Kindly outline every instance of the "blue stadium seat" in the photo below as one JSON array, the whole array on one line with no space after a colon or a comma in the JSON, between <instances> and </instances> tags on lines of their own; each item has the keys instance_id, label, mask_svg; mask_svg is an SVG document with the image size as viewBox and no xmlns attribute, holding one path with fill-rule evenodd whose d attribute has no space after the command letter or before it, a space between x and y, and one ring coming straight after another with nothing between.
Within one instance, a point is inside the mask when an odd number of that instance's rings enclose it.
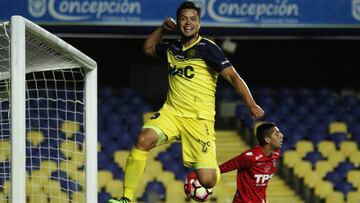
<instances>
[{"instance_id":1,"label":"blue stadium seat","mask_svg":"<svg viewBox=\"0 0 360 203\"><path fill-rule=\"evenodd\" d=\"M339 148L341 142L347 140L348 140L348 134L343 132L337 132L329 135L330 140L334 141L337 148Z\"/></svg>"},{"instance_id":2,"label":"blue stadium seat","mask_svg":"<svg viewBox=\"0 0 360 203\"><path fill-rule=\"evenodd\" d=\"M316 162L320 160L323 160L324 158L321 154L320 152L316 151L311 151L313 152L308 152L305 157L305 159L311 162L314 167L316 163Z\"/></svg>"},{"instance_id":3,"label":"blue stadium seat","mask_svg":"<svg viewBox=\"0 0 360 203\"><path fill-rule=\"evenodd\" d=\"M166 191L165 187L163 183L158 181L152 181L148 183L146 187L145 192L143 195L143 199L148 202L152 201L151 200L151 195L154 194L158 195L161 200L165 200L166 192Z\"/></svg>"},{"instance_id":4,"label":"blue stadium seat","mask_svg":"<svg viewBox=\"0 0 360 203\"><path fill-rule=\"evenodd\" d=\"M100 203L104 203L108 201L111 197L112 196L108 193L104 191L100 191L98 194L98 202Z\"/></svg>"},{"instance_id":5,"label":"blue stadium seat","mask_svg":"<svg viewBox=\"0 0 360 203\"><path fill-rule=\"evenodd\" d=\"M345 181L345 179L342 175L335 171L330 171L332 172L328 172L325 177L325 179L331 181L337 189L337 186L341 184L341 183Z\"/></svg>"},{"instance_id":6,"label":"blue stadium seat","mask_svg":"<svg viewBox=\"0 0 360 203\"><path fill-rule=\"evenodd\" d=\"M342 182L338 183L340 184L335 185L335 189L342 192L345 196L346 195L350 192L355 190L355 189L351 183L344 181Z\"/></svg>"}]
</instances>

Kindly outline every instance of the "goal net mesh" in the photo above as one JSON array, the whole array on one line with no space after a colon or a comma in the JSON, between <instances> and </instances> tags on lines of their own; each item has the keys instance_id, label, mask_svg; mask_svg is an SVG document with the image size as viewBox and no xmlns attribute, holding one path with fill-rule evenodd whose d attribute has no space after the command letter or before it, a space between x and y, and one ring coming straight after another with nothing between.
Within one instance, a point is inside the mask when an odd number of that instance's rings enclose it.
<instances>
[{"instance_id":1,"label":"goal net mesh","mask_svg":"<svg viewBox=\"0 0 360 203\"><path fill-rule=\"evenodd\" d=\"M84 140L85 136L84 113L84 68L50 45L45 43L40 37L34 36L26 30L26 93L26 113L26 194L27 202L85 202L85 153ZM9 202L11 198L11 142L12 138L10 117L11 105L10 49L11 40L10 23L0 23L0 152L0 202Z\"/></svg>"}]
</instances>

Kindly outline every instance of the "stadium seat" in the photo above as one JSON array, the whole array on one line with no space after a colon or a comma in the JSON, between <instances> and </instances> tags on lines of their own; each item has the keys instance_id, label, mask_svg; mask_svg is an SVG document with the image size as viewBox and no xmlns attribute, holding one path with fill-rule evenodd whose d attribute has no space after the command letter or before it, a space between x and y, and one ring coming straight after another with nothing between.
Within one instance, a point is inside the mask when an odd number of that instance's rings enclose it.
<instances>
[{"instance_id":1,"label":"stadium seat","mask_svg":"<svg viewBox=\"0 0 360 203\"><path fill-rule=\"evenodd\" d=\"M316 183L314 192L315 194L316 195L322 199L323 199L329 194L333 193L334 189L334 187L332 183L328 181L318 181L320 182Z\"/></svg>"},{"instance_id":2,"label":"stadium seat","mask_svg":"<svg viewBox=\"0 0 360 203\"><path fill-rule=\"evenodd\" d=\"M297 152L293 150L289 150L285 152L284 153L284 163L287 167L292 168L293 168L295 164L301 160L301 158Z\"/></svg>"},{"instance_id":3,"label":"stadium seat","mask_svg":"<svg viewBox=\"0 0 360 203\"><path fill-rule=\"evenodd\" d=\"M332 153L331 151L328 157L328 160L333 167L336 167L338 164L346 159L344 155L341 152L337 151L333 151Z\"/></svg>"},{"instance_id":4,"label":"stadium seat","mask_svg":"<svg viewBox=\"0 0 360 203\"><path fill-rule=\"evenodd\" d=\"M360 191L350 191L349 193L348 191L347 198L347 203L359 203L360 201Z\"/></svg>"},{"instance_id":5,"label":"stadium seat","mask_svg":"<svg viewBox=\"0 0 360 203\"><path fill-rule=\"evenodd\" d=\"M67 200L68 202L69 198L66 192L60 191L56 191L56 193L54 193L51 195L49 195L49 199L48 203L63 203L65 199L66 200Z\"/></svg>"},{"instance_id":6,"label":"stadium seat","mask_svg":"<svg viewBox=\"0 0 360 203\"><path fill-rule=\"evenodd\" d=\"M345 203L344 194L341 192L334 191L326 195L325 202L326 203Z\"/></svg>"},{"instance_id":7,"label":"stadium seat","mask_svg":"<svg viewBox=\"0 0 360 203\"><path fill-rule=\"evenodd\" d=\"M49 181L45 181L43 187L43 192L48 195L51 196L51 194L56 194L61 193L62 189L61 191L61 186L59 181L53 180L47 180Z\"/></svg>"},{"instance_id":8,"label":"stadium seat","mask_svg":"<svg viewBox=\"0 0 360 203\"><path fill-rule=\"evenodd\" d=\"M80 152L80 148L78 144L78 143L75 142L70 140L66 140L66 141L61 142L60 146L60 150L62 153L66 158L70 158L74 156L75 153L79 153Z\"/></svg>"},{"instance_id":9,"label":"stadium seat","mask_svg":"<svg viewBox=\"0 0 360 203\"><path fill-rule=\"evenodd\" d=\"M295 149L298 154L299 154L301 158L305 157L305 155L309 152L310 152L314 151L314 147L313 143L307 140L301 140L297 142L296 145Z\"/></svg>"},{"instance_id":10,"label":"stadium seat","mask_svg":"<svg viewBox=\"0 0 360 203\"><path fill-rule=\"evenodd\" d=\"M105 191L109 193L113 198L120 198L122 196L123 192L123 182L120 180L113 179L115 180L113 180L108 181L105 185Z\"/></svg>"},{"instance_id":11,"label":"stadium seat","mask_svg":"<svg viewBox=\"0 0 360 203\"><path fill-rule=\"evenodd\" d=\"M27 132L26 139L30 142L33 147L35 147L39 146L40 143L44 140L44 136L42 132L39 130L31 130Z\"/></svg>"},{"instance_id":12,"label":"stadium seat","mask_svg":"<svg viewBox=\"0 0 360 203\"><path fill-rule=\"evenodd\" d=\"M181 203L186 202L185 200L185 196L183 188L184 186L184 182L182 181L175 181L169 185L166 189L166 203Z\"/></svg>"},{"instance_id":13,"label":"stadium seat","mask_svg":"<svg viewBox=\"0 0 360 203\"><path fill-rule=\"evenodd\" d=\"M349 157L349 161L354 164L354 165L356 168L360 167L360 151L355 151L351 153Z\"/></svg>"},{"instance_id":14,"label":"stadium seat","mask_svg":"<svg viewBox=\"0 0 360 203\"><path fill-rule=\"evenodd\" d=\"M155 193L161 200L165 200L166 191L165 187L162 182L156 181L152 181L148 183L145 190L144 196L148 196L143 198L146 200L148 200L149 196L153 193Z\"/></svg>"},{"instance_id":15,"label":"stadium seat","mask_svg":"<svg viewBox=\"0 0 360 203\"><path fill-rule=\"evenodd\" d=\"M60 128L61 131L65 134L67 138L71 138L76 131L77 133L80 129L80 127L79 123L69 120L65 120L67 121L62 122Z\"/></svg>"},{"instance_id":16,"label":"stadium seat","mask_svg":"<svg viewBox=\"0 0 360 203\"><path fill-rule=\"evenodd\" d=\"M10 158L11 146L9 141L5 140L1 140L0 143L0 162L7 162Z\"/></svg>"},{"instance_id":17,"label":"stadium seat","mask_svg":"<svg viewBox=\"0 0 360 203\"><path fill-rule=\"evenodd\" d=\"M318 150L322 155L324 158L328 158L329 154L334 151L336 151L336 148L335 143L329 140L322 140L324 141L320 141L318 145Z\"/></svg>"},{"instance_id":18,"label":"stadium seat","mask_svg":"<svg viewBox=\"0 0 360 203\"><path fill-rule=\"evenodd\" d=\"M299 162L295 163L294 168L294 173L297 177L302 178L305 176L306 172L311 171L312 169L312 164L310 162L306 161L297 161Z\"/></svg>"},{"instance_id":19,"label":"stadium seat","mask_svg":"<svg viewBox=\"0 0 360 203\"><path fill-rule=\"evenodd\" d=\"M317 184L318 182L322 181L322 179L319 174L315 171L311 170L311 171L306 172L304 178L304 184L310 188L314 188Z\"/></svg>"},{"instance_id":20,"label":"stadium seat","mask_svg":"<svg viewBox=\"0 0 360 203\"><path fill-rule=\"evenodd\" d=\"M86 202L85 197L85 193L81 191L76 191L78 192L72 192L71 197L72 202L83 203L85 203Z\"/></svg>"},{"instance_id":21,"label":"stadium seat","mask_svg":"<svg viewBox=\"0 0 360 203\"><path fill-rule=\"evenodd\" d=\"M329 124L329 134L340 133L338 132L343 133L348 133L348 127L346 123L344 122L336 121L334 121Z\"/></svg>"},{"instance_id":22,"label":"stadium seat","mask_svg":"<svg viewBox=\"0 0 360 203\"><path fill-rule=\"evenodd\" d=\"M175 176L172 172L166 171L162 171L162 172L157 174L155 178L157 180L161 182L167 187L173 182L175 181Z\"/></svg>"},{"instance_id":23,"label":"stadium seat","mask_svg":"<svg viewBox=\"0 0 360 203\"><path fill-rule=\"evenodd\" d=\"M311 151L313 152L308 152L305 157L305 159L309 161L314 167L316 163L316 162L320 160L323 160L324 158L321 154L320 152L316 151Z\"/></svg>"},{"instance_id":24,"label":"stadium seat","mask_svg":"<svg viewBox=\"0 0 360 203\"><path fill-rule=\"evenodd\" d=\"M43 172L45 174L49 176L51 175L51 173L58 170L58 164L54 161L49 160L45 160L40 163L40 167L39 170Z\"/></svg>"},{"instance_id":25,"label":"stadium seat","mask_svg":"<svg viewBox=\"0 0 360 203\"><path fill-rule=\"evenodd\" d=\"M31 190L30 190L31 192L32 193L27 195L27 201L25 202L30 203L35 203L44 202L48 202L48 198L46 194L45 194L41 191L35 192Z\"/></svg>"},{"instance_id":26,"label":"stadium seat","mask_svg":"<svg viewBox=\"0 0 360 203\"><path fill-rule=\"evenodd\" d=\"M355 169L348 171L348 172L346 176L346 180L353 185L354 188L356 188L360 189L360 170L356 170Z\"/></svg>"},{"instance_id":27,"label":"stadium seat","mask_svg":"<svg viewBox=\"0 0 360 203\"><path fill-rule=\"evenodd\" d=\"M147 162L147 166L145 168L145 172L143 173L146 173L150 175L155 178L157 175L158 174L163 172L163 166L161 162L159 161L152 160Z\"/></svg>"},{"instance_id":28,"label":"stadium seat","mask_svg":"<svg viewBox=\"0 0 360 203\"><path fill-rule=\"evenodd\" d=\"M333 141L335 144L337 149L341 148L340 147L340 145L343 141L347 141L348 139L348 133L339 132L335 132L335 133L329 135L329 139Z\"/></svg>"},{"instance_id":29,"label":"stadium seat","mask_svg":"<svg viewBox=\"0 0 360 203\"><path fill-rule=\"evenodd\" d=\"M342 175L343 175L344 178L348 172L349 171L353 169L354 169L354 165L350 162L348 161L343 161L342 163L341 161L335 169L335 171Z\"/></svg>"},{"instance_id":30,"label":"stadium seat","mask_svg":"<svg viewBox=\"0 0 360 203\"><path fill-rule=\"evenodd\" d=\"M316 162L315 166L315 170L319 175L322 178L324 178L326 174L334 169L334 167L326 160L320 160Z\"/></svg>"},{"instance_id":31,"label":"stadium seat","mask_svg":"<svg viewBox=\"0 0 360 203\"><path fill-rule=\"evenodd\" d=\"M347 192L354 191L355 189L351 183L344 181L339 184L335 185L336 190L340 191L346 195L349 193Z\"/></svg>"},{"instance_id":32,"label":"stadium seat","mask_svg":"<svg viewBox=\"0 0 360 203\"><path fill-rule=\"evenodd\" d=\"M129 154L129 151L127 150L119 150L114 153L114 162L118 164L119 166L120 167L121 167L124 172L125 169L126 161Z\"/></svg>"},{"instance_id":33,"label":"stadium seat","mask_svg":"<svg viewBox=\"0 0 360 203\"><path fill-rule=\"evenodd\" d=\"M350 153L351 154L356 151L358 151L358 147L356 142L348 140L347 140L340 142L340 149L339 147L340 152L342 152L345 157L350 157Z\"/></svg>"},{"instance_id":34,"label":"stadium seat","mask_svg":"<svg viewBox=\"0 0 360 203\"><path fill-rule=\"evenodd\" d=\"M327 180L331 182L336 186L337 186L341 183L344 182L344 176L335 171L331 171L327 173L325 177L325 180Z\"/></svg>"}]
</instances>

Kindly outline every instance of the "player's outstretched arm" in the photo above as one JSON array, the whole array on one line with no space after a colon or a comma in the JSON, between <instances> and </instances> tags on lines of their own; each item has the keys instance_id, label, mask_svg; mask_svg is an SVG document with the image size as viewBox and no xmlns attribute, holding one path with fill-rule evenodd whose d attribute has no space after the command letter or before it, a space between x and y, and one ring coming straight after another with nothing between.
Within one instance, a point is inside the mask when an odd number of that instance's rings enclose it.
<instances>
[{"instance_id":1,"label":"player's outstretched arm","mask_svg":"<svg viewBox=\"0 0 360 203\"><path fill-rule=\"evenodd\" d=\"M258 105L256 103L252 96L252 95L246 83L245 82L236 71L233 66L229 66L222 71L221 74L235 89L243 98L249 109L251 116L255 119L260 119L264 116L264 112L262 108Z\"/></svg>"},{"instance_id":2,"label":"player's outstretched arm","mask_svg":"<svg viewBox=\"0 0 360 203\"><path fill-rule=\"evenodd\" d=\"M176 30L176 23L174 19L170 17L167 17L163 22L162 26L159 27L148 36L145 41L143 47L143 52L148 55L152 57L157 57L156 50L155 51L156 44L158 44L166 32Z\"/></svg>"}]
</instances>

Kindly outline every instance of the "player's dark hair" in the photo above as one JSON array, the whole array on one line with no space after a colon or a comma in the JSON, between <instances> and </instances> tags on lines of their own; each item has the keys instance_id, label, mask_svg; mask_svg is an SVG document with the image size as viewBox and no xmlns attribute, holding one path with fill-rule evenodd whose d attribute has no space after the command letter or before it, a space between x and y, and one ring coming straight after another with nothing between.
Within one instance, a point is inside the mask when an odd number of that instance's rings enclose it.
<instances>
[{"instance_id":1,"label":"player's dark hair","mask_svg":"<svg viewBox=\"0 0 360 203\"><path fill-rule=\"evenodd\" d=\"M187 1L184 2L179 6L177 10L176 15L177 21L180 15L182 10L185 9L193 9L197 11L197 15L198 15L200 19L201 9L201 8L196 6L193 2Z\"/></svg>"},{"instance_id":2,"label":"player's dark hair","mask_svg":"<svg viewBox=\"0 0 360 203\"><path fill-rule=\"evenodd\" d=\"M272 131L273 128L276 127L275 123L271 122L266 122L259 125L256 130L256 136L258 140L259 144L259 145L263 146L263 145L267 144L265 140L265 138L271 135Z\"/></svg>"}]
</instances>

